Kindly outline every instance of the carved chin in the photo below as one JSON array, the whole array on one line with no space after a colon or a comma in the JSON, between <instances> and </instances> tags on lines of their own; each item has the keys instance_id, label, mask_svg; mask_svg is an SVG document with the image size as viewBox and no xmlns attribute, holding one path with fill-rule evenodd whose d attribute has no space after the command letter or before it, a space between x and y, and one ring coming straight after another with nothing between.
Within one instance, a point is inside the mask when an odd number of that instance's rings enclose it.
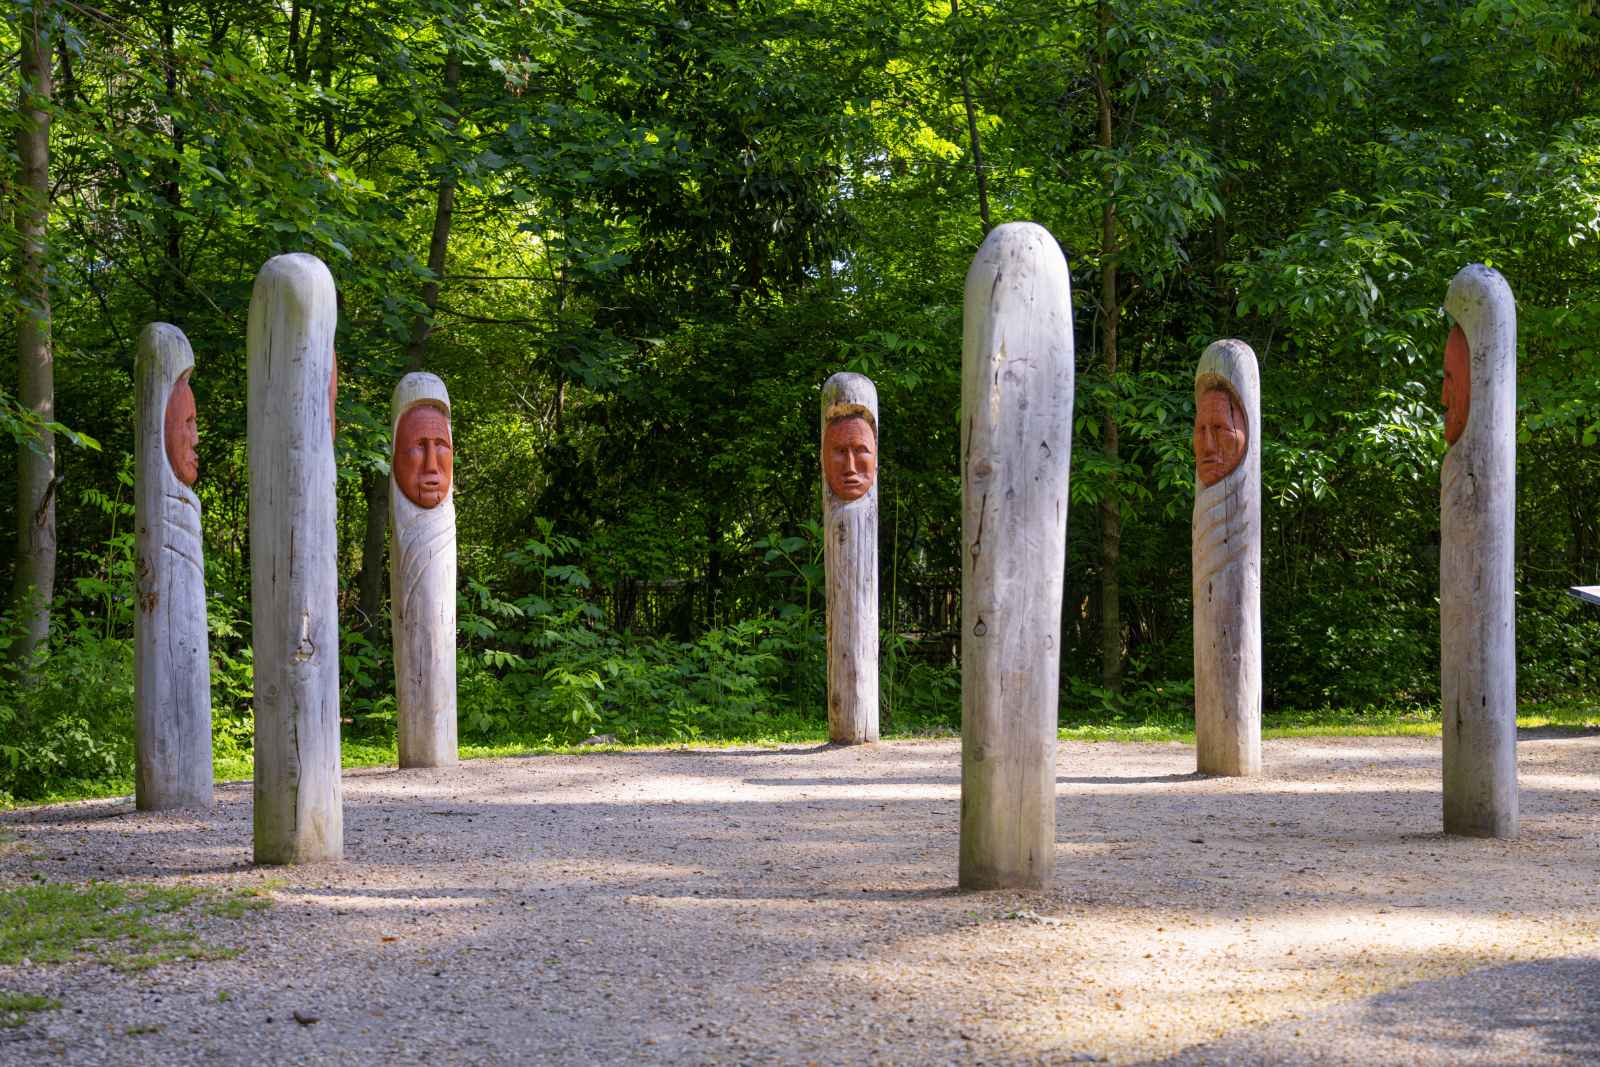
<instances>
[{"instance_id":1,"label":"carved chin","mask_svg":"<svg viewBox=\"0 0 1600 1067\"><path fill-rule=\"evenodd\" d=\"M1219 460L1201 462L1197 467L1197 474L1203 486L1209 488L1222 480L1237 467L1237 463L1231 465Z\"/></svg>"},{"instance_id":2,"label":"carved chin","mask_svg":"<svg viewBox=\"0 0 1600 1067\"><path fill-rule=\"evenodd\" d=\"M446 492L442 487L420 487L414 492L408 494L414 503L425 509L431 509L439 505L444 500Z\"/></svg>"},{"instance_id":3,"label":"carved chin","mask_svg":"<svg viewBox=\"0 0 1600 1067\"><path fill-rule=\"evenodd\" d=\"M867 494L871 487L871 481L862 479L851 483L835 483L830 486L835 496L847 502L856 500Z\"/></svg>"}]
</instances>

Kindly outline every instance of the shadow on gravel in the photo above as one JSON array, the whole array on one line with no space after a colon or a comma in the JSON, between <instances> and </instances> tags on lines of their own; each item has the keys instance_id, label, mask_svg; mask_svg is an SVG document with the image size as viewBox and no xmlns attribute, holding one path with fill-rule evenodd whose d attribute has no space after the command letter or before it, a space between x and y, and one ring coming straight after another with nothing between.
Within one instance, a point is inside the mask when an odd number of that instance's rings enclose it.
<instances>
[{"instance_id":1,"label":"shadow on gravel","mask_svg":"<svg viewBox=\"0 0 1600 1067\"><path fill-rule=\"evenodd\" d=\"M1305 1018L1280 1022L1191 1048L1142 1067L1189 1067L1225 1063L1235 1067L1334 1062L1403 1063L1428 1067L1459 1064L1465 1067L1506 1067L1525 1063L1585 1065L1600 1062L1600 958L1579 957L1545 960L1486 968L1457 977L1418 983Z\"/></svg>"},{"instance_id":2,"label":"shadow on gravel","mask_svg":"<svg viewBox=\"0 0 1600 1067\"><path fill-rule=\"evenodd\" d=\"M1196 772L1151 776L1140 776L1120 777L1116 776L1086 777L1057 777L1057 784L1099 785L1116 785L1161 784L1206 781L1210 776Z\"/></svg>"}]
</instances>

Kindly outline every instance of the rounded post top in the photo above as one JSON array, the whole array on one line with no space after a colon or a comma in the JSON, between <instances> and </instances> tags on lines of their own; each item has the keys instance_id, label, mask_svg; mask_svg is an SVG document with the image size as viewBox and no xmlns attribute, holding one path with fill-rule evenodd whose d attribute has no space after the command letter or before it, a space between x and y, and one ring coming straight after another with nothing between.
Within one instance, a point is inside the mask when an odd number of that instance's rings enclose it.
<instances>
[{"instance_id":1,"label":"rounded post top","mask_svg":"<svg viewBox=\"0 0 1600 1067\"><path fill-rule=\"evenodd\" d=\"M1446 309L1459 321L1460 317L1452 308L1473 303L1482 304L1492 301L1510 302L1514 299L1508 282L1498 271L1483 264L1475 263L1463 267L1452 279L1447 290Z\"/></svg>"},{"instance_id":2,"label":"rounded post top","mask_svg":"<svg viewBox=\"0 0 1600 1067\"><path fill-rule=\"evenodd\" d=\"M155 358L172 375L172 379L195 366L192 349L184 333L176 326L163 322L151 322L142 330L137 344L136 363L142 367Z\"/></svg>"},{"instance_id":3,"label":"rounded post top","mask_svg":"<svg viewBox=\"0 0 1600 1067\"><path fill-rule=\"evenodd\" d=\"M833 375L824 383L821 393L821 405L824 424L835 419L856 415L865 416L876 433L878 420L878 398L874 383L864 375L852 372L840 372Z\"/></svg>"},{"instance_id":4,"label":"rounded post top","mask_svg":"<svg viewBox=\"0 0 1600 1067\"><path fill-rule=\"evenodd\" d=\"M975 256L966 279L969 296L974 284L986 284L997 287L1005 271L1014 266L1034 270L1046 275L1056 275L1065 283L1069 275L1066 259L1053 235L1043 226L1029 221L1003 223L990 231Z\"/></svg>"},{"instance_id":5,"label":"rounded post top","mask_svg":"<svg viewBox=\"0 0 1600 1067\"><path fill-rule=\"evenodd\" d=\"M391 399L391 438L395 435L400 420L405 412L419 403L427 403L442 410L448 419L451 414L451 404L446 386L438 376L427 372L414 372L404 375L394 388Z\"/></svg>"},{"instance_id":6,"label":"rounded post top","mask_svg":"<svg viewBox=\"0 0 1600 1067\"><path fill-rule=\"evenodd\" d=\"M334 300L336 287L330 271L321 259L308 253L288 253L272 257L261 268L256 276L255 289L258 293L264 286L278 286L285 295L299 303L308 303L321 295Z\"/></svg>"}]
</instances>

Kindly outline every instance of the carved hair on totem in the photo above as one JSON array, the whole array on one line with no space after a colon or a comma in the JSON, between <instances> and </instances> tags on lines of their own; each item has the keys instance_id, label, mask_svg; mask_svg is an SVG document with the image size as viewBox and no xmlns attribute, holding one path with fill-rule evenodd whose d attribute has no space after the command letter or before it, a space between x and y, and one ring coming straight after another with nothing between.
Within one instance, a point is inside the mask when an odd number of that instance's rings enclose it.
<instances>
[{"instance_id":1,"label":"carved hair on totem","mask_svg":"<svg viewBox=\"0 0 1600 1067\"><path fill-rule=\"evenodd\" d=\"M1441 402L1445 409L1444 435L1448 445L1454 445L1466 427L1470 410L1471 379L1470 362L1470 347L1465 334L1460 325L1453 325L1446 343L1444 363L1444 378L1441 393Z\"/></svg>"},{"instance_id":2,"label":"carved hair on totem","mask_svg":"<svg viewBox=\"0 0 1600 1067\"><path fill-rule=\"evenodd\" d=\"M877 465L875 430L864 413L854 412L830 420L825 431L823 446L823 465L829 489L840 500L850 502L865 496L871 489L875 481Z\"/></svg>"},{"instance_id":3,"label":"carved hair on totem","mask_svg":"<svg viewBox=\"0 0 1600 1067\"><path fill-rule=\"evenodd\" d=\"M1247 420L1237 397L1226 386L1218 385L1206 390L1197 406L1193 437L1197 476L1204 487L1211 487L1235 471L1243 459L1248 445Z\"/></svg>"},{"instance_id":4,"label":"carved hair on totem","mask_svg":"<svg viewBox=\"0 0 1600 1067\"><path fill-rule=\"evenodd\" d=\"M398 422L395 435L393 466L395 482L412 503L424 509L432 509L444 501L449 493L453 478L453 448L449 418L445 411L431 402L422 401L407 409Z\"/></svg>"},{"instance_id":5,"label":"carved hair on totem","mask_svg":"<svg viewBox=\"0 0 1600 1067\"><path fill-rule=\"evenodd\" d=\"M196 401L189 382L190 372L185 372L172 387L165 410L163 425L163 440L165 453L174 476L185 486L192 487L198 476L197 444L198 440Z\"/></svg>"}]
</instances>

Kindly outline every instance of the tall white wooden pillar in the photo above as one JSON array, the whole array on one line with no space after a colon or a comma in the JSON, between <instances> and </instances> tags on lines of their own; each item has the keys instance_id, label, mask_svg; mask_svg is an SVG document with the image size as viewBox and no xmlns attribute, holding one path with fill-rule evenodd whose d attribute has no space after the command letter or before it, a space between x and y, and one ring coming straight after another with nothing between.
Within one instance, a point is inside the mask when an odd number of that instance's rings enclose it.
<instances>
[{"instance_id":1,"label":"tall white wooden pillar","mask_svg":"<svg viewBox=\"0 0 1600 1067\"><path fill-rule=\"evenodd\" d=\"M877 394L872 381L861 374L842 372L831 376L822 388L820 425L827 626L827 684L829 737L833 743L856 744L879 740L879 622L877 546L878 516L877 455L879 420Z\"/></svg>"},{"instance_id":2,"label":"tall white wooden pillar","mask_svg":"<svg viewBox=\"0 0 1600 1067\"><path fill-rule=\"evenodd\" d=\"M1043 888L1053 877L1061 601L1065 559L1074 386L1074 357L1069 272L1053 236L1035 223L1009 223L995 228L982 244L966 277L962 376L961 451L963 489L963 568L961 655L963 698L962 793L959 884L964 890Z\"/></svg>"},{"instance_id":3,"label":"tall white wooden pillar","mask_svg":"<svg viewBox=\"0 0 1600 1067\"><path fill-rule=\"evenodd\" d=\"M1516 753L1516 675L1514 597L1516 317L1514 298L1504 278L1493 269L1475 263L1458 272L1448 289L1444 308L1460 332L1447 344L1446 421L1448 448L1442 467L1440 588L1443 763L1443 821L1445 833L1484 837L1514 837L1519 823Z\"/></svg>"},{"instance_id":4,"label":"tall white wooden pillar","mask_svg":"<svg viewBox=\"0 0 1600 1067\"><path fill-rule=\"evenodd\" d=\"M255 715L254 853L257 864L289 864L341 859L343 848L340 766L338 590L333 409L336 291L329 270L314 256L298 253L276 256L265 264L255 280L248 320L248 437Z\"/></svg>"},{"instance_id":5,"label":"tall white wooden pillar","mask_svg":"<svg viewBox=\"0 0 1600 1067\"><path fill-rule=\"evenodd\" d=\"M418 372L405 375L393 391L390 503L391 553L391 605L397 705L398 761L401 767L454 766L458 759L456 663L456 597L457 545L453 487L453 443L450 425L450 400L444 383L434 374ZM433 417L434 424L410 426L419 414Z\"/></svg>"},{"instance_id":6,"label":"tall white wooden pillar","mask_svg":"<svg viewBox=\"0 0 1600 1067\"><path fill-rule=\"evenodd\" d=\"M1257 775L1261 769L1261 615L1260 389L1257 362L1251 347L1237 340L1220 340L1207 347L1197 367L1195 380L1197 477L1192 527L1192 590L1197 769L1204 774L1235 776Z\"/></svg>"},{"instance_id":7,"label":"tall white wooden pillar","mask_svg":"<svg viewBox=\"0 0 1600 1067\"><path fill-rule=\"evenodd\" d=\"M213 799L211 692L200 501L191 487L196 475L194 398L188 382L194 367L193 352L181 329L165 323L150 323L140 335L135 360L135 524L136 528L135 701L136 800L140 810L207 807Z\"/></svg>"}]
</instances>

